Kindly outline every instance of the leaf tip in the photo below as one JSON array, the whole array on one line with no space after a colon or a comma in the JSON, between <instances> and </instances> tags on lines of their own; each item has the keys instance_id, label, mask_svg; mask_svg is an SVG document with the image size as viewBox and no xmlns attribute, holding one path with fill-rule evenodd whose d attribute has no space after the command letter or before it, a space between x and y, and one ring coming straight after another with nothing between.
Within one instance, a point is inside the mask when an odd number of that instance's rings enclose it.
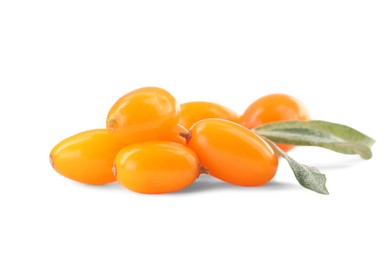
<instances>
[{"instance_id":1,"label":"leaf tip","mask_svg":"<svg viewBox=\"0 0 390 260\"><path fill-rule=\"evenodd\" d=\"M325 186L324 189L324 190L320 192L319 193L323 195L329 195L329 193L327 189L326 188Z\"/></svg>"}]
</instances>

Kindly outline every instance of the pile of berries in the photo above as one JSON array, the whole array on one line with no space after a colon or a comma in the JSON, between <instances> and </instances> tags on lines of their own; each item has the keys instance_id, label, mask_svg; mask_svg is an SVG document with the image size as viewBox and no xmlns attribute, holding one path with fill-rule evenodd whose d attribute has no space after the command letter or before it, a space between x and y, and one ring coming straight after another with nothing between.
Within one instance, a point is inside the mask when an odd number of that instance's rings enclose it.
<instances>
[{"instance_id":1,"label":"pile of berries","mask_svg":"<svg viewBox=\"0 0 390 260\"><path fill-rule=\"evenodd\" d=\"M107 114L106 129L95 129L79 133L60 142L50 152L50 161L54 169L65 177L85 184L102 185L117 181L122 186L135 192L152 194L174 192L187 187L193 183L201 173L206 173L230 184L245 186L259 186L268 183L275 175L278 165L278 156L264 139L254 133L251 129L260 125L272 122L294 120L305 121L310 118L303 104L293 97L283 94L273 94L262 97L253 102L241 116L226 107L210 102L189 102L180 105L172 95L164 89L156 87L143 87L130 92L118 99ZM286 152L294 146L282 144L277 145Z\"/></svg>"}]
</instances>

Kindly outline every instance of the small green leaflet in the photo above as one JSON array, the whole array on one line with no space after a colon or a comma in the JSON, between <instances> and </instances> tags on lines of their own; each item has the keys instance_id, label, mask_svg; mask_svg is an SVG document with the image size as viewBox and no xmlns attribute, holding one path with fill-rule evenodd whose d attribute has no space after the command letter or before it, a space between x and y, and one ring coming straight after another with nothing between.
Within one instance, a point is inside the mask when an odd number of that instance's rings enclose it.
<instances>
[{"instance_id":1,"label":"small green leaflet","mask_svg":"<svg viewBox=\"0 0 390 260\"><path fill-rule=\"evenodd\" d=\"M358 154L364 159L370 159L372 156L371 148L375 141L375 140L360 132L350 127L344 125L323 121L313 120L311 121L290 121L270 123L254 128L253 131L258 135L266 138L276 143L280 143L296 145L315 146L326 148L340 153L349 154Z\"/></svg>"},{"instance_id":2,"label":"small green leaflet","mask_svg":"<svg viewBox=\"0 0 390 260\"><path fill-rule=\"evenodd\" d=\"M301 185L306 188L321 194L328 195L328 191L326 187L326 176L319 171L319 170L314 167L309 166L300 164L296 161L290 157L273 142L265 138L264 138L274 151L280 156L287 160L290 166L293 171L296 178Z\"/></svg>"}]
</instances>

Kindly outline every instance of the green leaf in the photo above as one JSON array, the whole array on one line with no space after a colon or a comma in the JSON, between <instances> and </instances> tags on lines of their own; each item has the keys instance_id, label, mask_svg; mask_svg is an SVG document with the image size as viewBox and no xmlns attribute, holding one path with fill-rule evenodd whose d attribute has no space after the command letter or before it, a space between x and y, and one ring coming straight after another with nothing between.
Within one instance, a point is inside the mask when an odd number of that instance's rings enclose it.
<instances>
[{"instance_id":1,"label":"green leaf","mask_svg":"<svg viewBox=\"0 0 390 260\"><path fill-rule=\"evenodd\" d=\"M286 159L290 166L293 171L296 178L301 185L306 188L321 194L328 195L329 193L326 187L326 176L319 171L319 170L314 167L309 166L301 164L296 161L289 156L274 143L266 138L264 138L267 142L278 155L283 158Z\"/></svg>"},{"instance_id":2,"label":"green leaf","mask_svg":"<svg viewBox=\"0 0 390 260\"><path fill-rule=\"evenodd\" d=\"M311 120L313 121L292 121L278 122L262 125L253 129L256 134L267 138L276 143L280 143L296 145L315 146L326 148L340 153L349 154L358 154L364 159L370 159L372 156L371 148L375 141L375 140L360 132L350 127L344 125L323 121Z\"/></svg>"}]
</instances>

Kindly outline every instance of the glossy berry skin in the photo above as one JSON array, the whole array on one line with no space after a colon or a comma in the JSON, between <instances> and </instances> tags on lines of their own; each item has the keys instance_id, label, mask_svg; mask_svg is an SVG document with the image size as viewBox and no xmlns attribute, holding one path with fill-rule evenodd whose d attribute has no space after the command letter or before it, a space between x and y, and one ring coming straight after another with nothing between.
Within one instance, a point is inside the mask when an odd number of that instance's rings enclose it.
<instances>
[{"instance_id":1,"label":"glossy berry skin","mask_svg":"<svg viewBox=\"0 0 390 260\"><path fill-rule=\"evenodd\" d=\"M136 142L151 140L155 140L164 135L177 125L180 115L180 107L173 96L164 89L156 87L144 87L130 92L119 99L112 107L107 115L106 126L109 131L128 144Z\"/></svg>"},{"instance_id":2,"label":"glossy berry skin","mask_svg":"<svg viewBox=\"0 0 390 260\"><path fill-rule=\"evenodd\" d=\"M183 133L187 133L188 131L186 128L179 124L178 124L168 132L166 132L166 133L157 139L160 141L166 141L178 143L184 145L186 144L186 138L179 134Z\"/></svg>"},{"instance_id":3,"label":"glossy berry skin","mask_svg":"<svg viewBox=\"0 0 390 260\"><path fill-rule=\"evenodd\" d=\"M116 155L119 150L125 146L125 145L105 129L96 129L79 133L64 140L57 144L52 150L50 154L50 160L53 167L56 171L66 177L75 181L87 184L101 185L113 182L115 181L115 177L112 172L112 166Z\"/></svg>"},{"instance_id":4,"label":"glossy berry skin","mask_svg":"<svg viewBox=\"0 0 390 260\"><path fill-rule=\"evenodd\" d=\"M126 188L136 192L150 194L155 194L173 192L180 190L192 184L200 174L200 164L197 155L190 149L186 146L171 142L157 141L133 144L122 149L116 156L114 168L118 182Z\"/></svg>"},{"instance_id":5,"label":"glossy berry skin","mask_svg":"<svg viewBox=\"0 0 390 260\"><path fill-rule=\"evenodd\" d=\"M210 102L204 102L198 101L200 102L190 102L181 104L181 115L179 123L185 127L189 129L193 124L203 119L212 118L219 118L224 119L235 122L239 122L239 117L237 113L228 108L218 104Z\"/></svg>"},{"instance_id":6,"label":"glossy berry skin","mask_svg":"<svg viewBox=\"0 0 390 260\"><path fill-rule=\"evenodd\" d=\"M189 147L196 152L200 159L203 166L208 169L211 175L231 184L246 186L259 186L267 183L273 178L277 170L278 164L278 159L275 153L265 141L248 129L236 123L220 119L205 119L194 124L190 131L190 138L188 144Z\"/></svg>"},{"instance_id":7,"label":"glossy berry skin","mask_svg":"<svg viewBox=\"0 0 390 260\"><path fill-rule=\"evenodd\" d=\"M240 119L240 124L250 129L254 128L261 125L274 122L295 120L306 121L310 118L307 110L305 106L300 101L293 97L285 94L271 94L260 98L253 102L245 111L242 115ZM278 146L286 152L292 149L295 146L283 144L278 144Z\"/></svg>"}]
</instances>

